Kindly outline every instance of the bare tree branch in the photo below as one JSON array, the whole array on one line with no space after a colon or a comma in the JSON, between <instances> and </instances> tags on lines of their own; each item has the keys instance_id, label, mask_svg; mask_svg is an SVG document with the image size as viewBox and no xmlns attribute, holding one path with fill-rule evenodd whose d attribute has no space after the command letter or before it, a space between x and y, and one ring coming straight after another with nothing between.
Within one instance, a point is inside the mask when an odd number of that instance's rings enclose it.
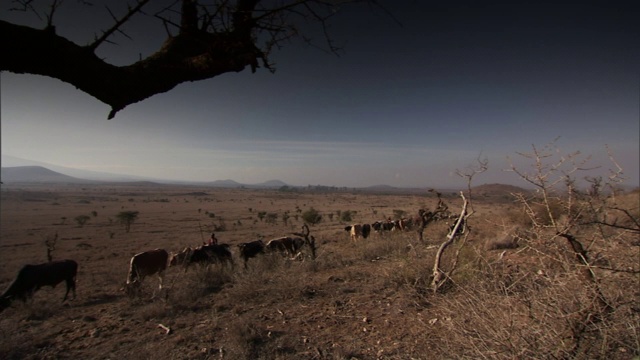
<instances>
[{"instance_id":1,"label":"bare tree branch","mask_svg":"<svg viewBox=\"0 0 640 360\"><path fill-rule=\"evenodd\" d=\"M125 23L135 14L141 11L142 7L147 4L151 0L140 0L134 8L130 9L128 13L116 22L111 28L104 32L102 36L95 40L92 44L88 45L88 48L93 52L110 36L116 31L120 32L126 36L127 35L119 30L121 26ZM115 16L108 7L107 9L115 21L116 20Z\"/></svg>"},{"instance_id":2,"label":"bare tree branch","mask_svg":"<svg viewBox=\"0 0 640 360\"><path fill-rule=\"evenodd\" d=\"M52 31L53 27L43 30L17 25L0 19L0 48L4 51L0 61L0 71L35 74L56 78L72 85L110 106L109 120L125 107L159 93L167 92L182 83L207 79L229 72L241 72L249 66L254 73L261 65L270 71L274 71L269 59L270 52L274 47L279 48L283 42L301 34L296 28L293 16L306 25L314 22L320 25L330 50L336 50L327 30L327 20L335 14L337 8L348 3L364 2L372 0L342 0L338 1L300 0L271 3L264 3L259 0L216 0L211 11L194 0L177 1L154 15L163 22L168 36L160 49L146 58L125 66L114 66L97 57L94 51L117 31L127 36L120 28L136 14L142 12L142 8L150 0L138 0L135 6L119 19L114 18L115 24L89 45L83 46L74 43ZM32 10L31 0L17 1L25 10ZM178 14L182 15L179 25L164 14ZM47 19L52 24L54 11L61 2L56 0ZM176 26L179 30L177 35L171 35L167 25ZM182 5L179 11L175 9L178 4Z\"/></svg>"},{"instance_id":3,"label":"bare tree branch","mask_svg":"<svg viewBox=\"0 0 640 360\"><path fill-rule=\"evenodd\" d=\"M460 192L463 202L462 210L458 219L450 232L447 236L447 240L440 245L435 257L433 271L433 277L431 286L434 293L438 291L447 279L447 275L441 268L441 259L445 249L452 244L455 238L460 233L458 231L465 221L467 215L467 209L468 201L465 197L463 192Z\"/></svg>"}]
</instances>

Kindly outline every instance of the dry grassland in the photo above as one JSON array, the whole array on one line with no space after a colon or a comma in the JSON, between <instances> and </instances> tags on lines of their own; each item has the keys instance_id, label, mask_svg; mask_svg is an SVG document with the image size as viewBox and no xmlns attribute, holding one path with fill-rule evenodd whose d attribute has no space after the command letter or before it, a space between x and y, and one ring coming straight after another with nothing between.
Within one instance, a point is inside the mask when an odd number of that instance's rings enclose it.
<instances>
[{"instance_id":1,"label":"dry grassland","mask_svg":"<svg viewBox=\"0 0 640 360\"><path fill-rule=\"evenodd\" d=\"M470 233L463 248L458 240L444 258L444 265L451 266L457 251L458 264L449 285L436 294L431 293L430 284L435 251L447 234L447 223L429 224L420 243L414 231L375 234L352 244L338 213L355 211L353 223L369 223L393 216L400 209L413 216L419 208L434 209L438 200L428 194L290 193L269 190L195 188L175 186L3 186L1 202L0 262L0 288L6 288L24 264L47 261L45 241L58 234L53 259L75 259L79 264L77 299L63 303L64 285L39 290L30 303L17 302L0 314L0 359L423 359L446 358L592 358L631 359L640 355L639 334L640 329L639 250L637 233L590 227L576 234L589 248L591 260L602 268L592 269L611 308L604 312L591 309L595 299L593 287L582 280L582 271L564 242L553 236L535 239L523 235L517 247L512 246L514 229L525 231L529 225L519 205L504 195L474 198ZM231 244L237 265L232 269L215 266L205 269L167 269L166 289L158 293L156 277L145 278L142 296L130 299L122 291L132 254L160 247L170 251L200 244L214 229L220 242ZM303 223L300 214L313 207L323 215L322 222L309 228L317 243L317 260L291 261L274 254L251 259L246 271L237 256L237 244L258 239L266 240L299 231ZM120 211L139 211L139 218L127 233L116 217ZM444 198L452 211L459 211L462 201L453 193ZM278 214L275 224L259 218L261 212ZM638 210L638 193L629 195L629 208ZM82 227L74 219L82 214L91 217ZM169 335L158 324L171 328Z\"/></svg>"}]
</instances>

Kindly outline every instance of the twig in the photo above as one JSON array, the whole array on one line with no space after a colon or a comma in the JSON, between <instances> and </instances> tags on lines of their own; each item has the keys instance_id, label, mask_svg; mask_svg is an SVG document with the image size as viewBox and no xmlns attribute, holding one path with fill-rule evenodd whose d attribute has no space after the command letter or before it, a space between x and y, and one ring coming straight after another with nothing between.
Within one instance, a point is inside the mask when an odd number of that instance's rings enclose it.
<instances>
[{"instance_id":1,"label":"twig","mask_svg":"<svg viewBox=\"0 0 640 360\"><path fill-rule=\"evenodd\" d=\"M164 330L167 336L168 335L173 331L169 328L169 327L162 324L158 324L158 327Z\"/></svg>"}]
</instances>

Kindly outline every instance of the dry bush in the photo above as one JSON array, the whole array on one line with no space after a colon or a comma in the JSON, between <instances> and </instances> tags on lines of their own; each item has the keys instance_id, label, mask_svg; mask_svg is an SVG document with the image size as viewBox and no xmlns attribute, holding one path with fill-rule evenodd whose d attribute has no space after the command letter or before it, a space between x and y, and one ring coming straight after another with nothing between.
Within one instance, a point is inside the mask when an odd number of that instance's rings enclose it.
<instances>
[{"instance_id":1,"label":"dry bush","mask_svg":"<svg viewBox=\"0 0 640 360\"><path fill-rule=\"evenodd\" d=\"M517 210L511 211L507 213L506 217L510 223L522 227L545 226L551 226L554 220L559 219L567 213L577 213L579 209L577 204L573 204L569 205L564 202L562 198L550 198L546 204L544 199L538 197L528 198L522 194L518 194L522 200L526 202L526 205L517 207ZM568 205L572 209L567 209Z\"/></svg>"},{"instance_id":2,"label":"dry bush","mask_svg":"<svg viewBox=\"0 0 640 360\"><path fill-rule=\"evenodd\" d=\"M478 250L480 262L472 281L458 282L448 296L438 300L439 324L448 335L438 337L439 353L453 353L462 358L557 358L588 359L597 358L626 359L640 355L638 335L640 331L640 313L637 309L638 300L637 283L639 272L636 252L629 257L629 239L637 236L640 230L633 211L621 210L613 192L608 194L602 191L603 183L596 179L587 179L593 186L588 190L578 190L574 176L584 163L575 159L573 154L555 159L553 151L539 150L534 147L531 157L536 163L535 172L528 174L514 170L517 174L537 187L538 196L534 198L517 195L528 219L513 217L513 224L522 228L512 233L523 249L513 252L503 252L504 258L494 259ZM606 217L612 209L626 216L629 226L625 227ZM617 181L620 171L610 175L608 186ZM503 242L489 242L487 248L499 248Z\"/></svg>"},{"instance_id":3,"label":"dry bush","mask_svg":"<svg viewBox=\"0 0 640 360\"><path fill-rule=\"evenodd\" d=\"M56 359L54 346L49 342L40 338L38 334L29 332L30 333L8 334L0 334L0 358L7 360L29 360L52 359Z\"/></svg>"},{"instance_id":4,"label":"dry bush","mask_svg":"<svg viewBox=\"0 0 640 360\"><path fill-rule=\"evenodd\" d=\"M242 305L258 303L274 303L298 296L304 290L305 284L304 273L308 271L313 271L313 267L305 266L303 262L293 261L285 259L278 254L266 254L250 260L248 269L236 272L234 279L234 286L226 290L229 296L236 300L237 303Z\"/></svg>"},{"instance_id":5,"label":"dry bush","mask_svg":"<svg viewBox=\"0 0 640 360\"><path fill-rule=\"evenodd\" d=\"M571 155L554 158L555 153L534 148L532 158L537 166L531 175L514 170L517 174L537 187L537 195L531 198L521 194L515 196L525 211L506 217L507 222L499 225L514 228L492 241L490 231L483 234L485 246L459 246L455 255L449 254L444 258L442 267L451 268L452 285L445 294L432 299L434 313L440 315L430 323L441 331L425 331L436 344L437 353L444 357L454 353L456 358L528 359L549 358L590 359L596 358L627 359L640 355L640 320L638 282L638 251L629 252L632 241L640 232L637 202L602 190L617 183L621 170L612 174L606 182L599 179L586 179L592 186L587 190L580 190L574 177L585 164ZM503 252L495 257L486 250L514 248L517 244L521 249Z\"/></svg>"},{"instance_id":6,"label":"dry bush","mask_svg":"<svg viewBox=\"0 0 640 360\"><path fill-rule=\"evenodd\" d=\"M386 264L381 271L382 275L386 279L385 286L406 291L418 300L426 300L430 292L430 285L432 274L432 270L433 265L432 256L428 256L427 260L421 257L408 257L403 260Z\"/></svg>"},{"instance_id":7,"label":"dry bush","mask_svg":"<svg viewBox=\"0 0 640 360\"><path fill-rule=\"evenodd\" d=\"M177 310L197 310L200 306L200 301L208 295L220 291L228 285L235 283L234 271L225 266L217 265L213 265L206 267L196 265L184 272L180 269L173 277L172 282L167 290L167 303Z\"/></svg>"},{"instance_id":8,"label":"dry bush","mask_svg":"<svg viewBox=\"0 0 640 360\"><path fill-rule=\"evenodd\" d=\"M300 358L299 351L297 347L300 341L295 337L285 333L264 329L257 325L249 313L240 317L228 326L224 351L226 356L235 359L259 360L282 359L295 359Z\"/></svg>"},{"instance_id":9,"label":"dry bush","mask_svg":"<svg viewBox=\"0 0 640 360\"><path fill-rule=\"evenodd\" d=\"M614 296L606 290L607 298L618 299L610 303L613 310L609 312L594 305L597 293L591 286L585 286L579 269L574 268L565 272L552 272L554 267L544 262L535 262L526 267L520 262L518 267L502 263L489 266L471 282L457 288L445 298L439 299L436 310L440 315L439 324L444 332L433 332L437 334L446 334L437 339L442 353L454 353L460 358L532 359L545 358L561 358L584 359L600 358L627 359L633 354L638 355L638 336L640 329L640 316L633 308L633 290L623 290L612 284L618 294Z\"/></svg>"},{"instance_id":10,"label":"dry bush","mask_svg":"<svg viewBox=\"0 0 640 360\"><path fill-rule=\"evenodd\" d=\"M360 259L367 261L374 261L387 258L403 257L408 251L408 247L411 243L411 240L406 237L404 233L392 233L385 237L376 236L376 234L356 244Z\"/></svg>"}]
</instances>

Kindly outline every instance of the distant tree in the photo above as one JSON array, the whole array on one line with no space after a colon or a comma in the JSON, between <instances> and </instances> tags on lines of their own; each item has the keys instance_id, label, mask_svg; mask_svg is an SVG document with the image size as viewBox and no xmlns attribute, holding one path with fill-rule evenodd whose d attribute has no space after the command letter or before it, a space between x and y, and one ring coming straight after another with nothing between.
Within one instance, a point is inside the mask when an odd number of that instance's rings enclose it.
<instances>
[{"instance_id":1,"label":"distant tree","mask_svg":"<svg viewBox=\"0 0 640 360\"><path fill-rule=\"evenodd\" d=\"M311 43L310 38L299 28L303 26L311 33L310 27L316 24L326 45L320 47L336 54L339 49L328 35L328 21L346 4L367 2L376 6L375 0L295 0L273 1L247 0L215 0L203 1L191 0L173 1L170 5L144 0L135 1L135 7L123 2L127 7L117 8L117 2L110 3L106 10L113 19L114 24L96 35L91 43L79 45L60 35L54 23L56 12L64 2L56 1L38 6L34 1L15 0L13 10L31 11L46 22L41 30L0 20L0 45L3 55L0 59L0 70L49 76L66 82L110 106L109 120L127 106L157 94L167 92L182 83L212 78L230 72L239 72L248 67L254 72L261 66L272 72L276 71L269 59L271 52L298 36ZM156 52L130 65L114 66L95 54L96 50L105 44L114 42L114 37L119 34L128 37L125 24L143 15L154 16L163 26L168 38ZM65 29L74 27L65 23Z\"/></svg>"},{"instance_id":2,"label":"distant tree","mask_svg":"<svg viewBox=\"0 0 640 360\"><path fill-rule=\"evenodd\" d=\"M394 219L398 220L403 218L406 217L407 213L406 211L399 209L394 209L393 211L394 215Z\"/></svg>"},{"instance_id":3,"label":"distant tree","mask_svg":"<svg viewBox=\"0 0 640 360\"><path fill-rule=\"evenodd\" d=\"M266 211L262 211L258 212L258 218L261 220L259 221L263 221L263 220L265 217L267 213Z\"/></svg>"},{"instance_id":4,"label":"distant tree","mask_svg":"<svg viewBox=\"0 0 640 360\"><path fill-rule=\"evenodd\" d=\"M48 237L45 241L45 245L47 249L47 261L51 262L53 258L53 251L55 250L56 244L58 238L58 234L57 231L53 237Z\"/></svg>"},{"instance_id":5,"label":"distant tree","mask_svg":"<svg viewBox=\"0 0 640 360\"><path fill-rule=\"evenodd\" d=\"M90 218L88 215L79 215L74 218L79 227L83 227Z\"/></svg>"},{"instance_id":6,"label":"distant tree","mask_svg":"<svg viewBox=\"0 0 640 360\"><path fill-rule=\"evenodd\" d=\"M302 219L306 222L313 225L320 223L322 219L322 215L320 215L318 211L312 207L311 208L302 213Z\"/></svg>"},{"instance_id":7,"label":"distant tree","mask_svg":"<svg viewBox=\"0 0 640 360\"><path fill-rule=\"evenodd\" d=\"M276 224L277 222L278 214L276 213L268 213L266 216L265 222L272 224Z\"/></svg>"},{"instance_id":8,"label":"distant tree","mask_svg":"<svg viewBox=\"0 0 640 360\"><path fill-rule=\"evenodd\" d=\"M340 220L340 221L345 222L351 222L353 219L353 212L349 210L347 210L342 212L341 211Z\"/></svg>"},{"instance_id":9,"label":"distant tree","mask_svg":"<svg viewBox=\"0 0 640 360\"><path fill-rule=\"evenodd\" d=\"M138 218L139 212L137 211L120 211L116 216L116 217L121 224L125 226L125 231L128 233L130 230L131 226Z\"/></svg>"}]
</instances>

